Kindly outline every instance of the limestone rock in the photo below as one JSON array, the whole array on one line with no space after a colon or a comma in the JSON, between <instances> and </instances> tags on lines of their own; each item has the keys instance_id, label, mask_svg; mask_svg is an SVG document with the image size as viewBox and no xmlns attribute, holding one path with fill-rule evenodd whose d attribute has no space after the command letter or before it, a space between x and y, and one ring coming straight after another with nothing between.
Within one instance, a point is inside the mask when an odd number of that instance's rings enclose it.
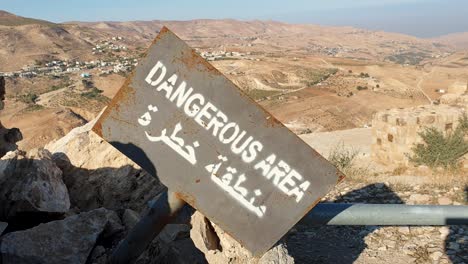
<instances>
[{"instance_id":1,"label":"limestone rock","mask_svg":"<svg viewBox=\"0 0 468 264\"><path fill-rule=\"evenodd\" d=\"M137 224L140 219L140 217L138 213L130 209L125 209L122 217L122 221L124 225L127 229L131 229L132 228Z\"/></svg>"},{"instance_id":2,"label":"limestone rock","mask_svg":"<svg viewBox=\"0 0 468 264\"><path fill-rule=\"evenodd\" d=\"M441 205L451 205L453 202L450 198L446 197L439 197L438 200L438 204Z\"/></svg>"},{"instance_id":3,"label":"limestone rock","mask_svg":"<svg viewBox=\"0 0 468 264\"><path fill-rule=\"evenodd\" d=\"M56 165L51 158L51 154L46 150L42 149L31 150L26 156L19 152L10 152L0 160L0 219L8 219L15 216L19 213L43 212L50 213L64 213L68 211L70 207L70 203L67 188L62 179L62 172Z\"/></svg>"},{"instance_id":4,"label":"limestone rock","mask_svg":"<svg viewBox=\"0 0 468 264\"><path fill-rule=\"evenodd\" d=\"M97 240L100 236L108 227L111 223L120 221L115 212L101 208L92 211L69 217L63 220L54 221L23 231L13 232L6 235L1 239L0 248L1 259L3 264L29 263L40 264L60 264L64 263L75 264L85 264Z\"/></svg>"},{"instance_id":5,"label":"limestone rock","mask_svg":"<svg viewBox=\"0 0 468 264\"><path fill-rule=\"evenodd\" d=\"M129 159L108 143L91 131L95 120L83 126L74 129L64 137L45 146L53 153L53 158L64 173L64 181L68 188L72 205L76 206L83 210L89 210L101 207L112 209L118 209L129 208L139 212L145 207L145 202L154 197L164 188L158 180L145 172Z\"/></svg>"},{"instance_id":6,"label":"limestone rock","mask_svg":"<svg viewBox=\"0 0 468 264\"><path fill-rule=\"evenodd\" d=\"M417 203L415 204L427 203L430 199L431 197L429 195L421 194L412 194L409 198L410 202Z\"/></svg>"},{"instance_id":7,"label":"limestone rock","mask_svg":"<svg viewBox=\"0 0 468 264\"><path fill-rule=\"evenodd\" d=\"M208 219L201 214L197 212L192 215L192 228L190 233L192 239L196 245L201 251L206 252L212 250L216 250L220 249L219 246L219 239L214 230L211 224Z\"/></svg>"},{"instance_id":8,"label":"limestone rock","mask_svg":"<svg viewBox=\"0 0 468 264\"><path fill-rule=\"evenodd\" d=\"M245 248L216 225L212 223L197 211L192 217L192 223L191 237L196 247L205 254L208 263L250 263L255 264L259 263L286 264L294 263L294 259L289 253L286 247L283 243L279 243L263 255L260 259L252 257L252 255Z\"/></svg>"}]
</instances>

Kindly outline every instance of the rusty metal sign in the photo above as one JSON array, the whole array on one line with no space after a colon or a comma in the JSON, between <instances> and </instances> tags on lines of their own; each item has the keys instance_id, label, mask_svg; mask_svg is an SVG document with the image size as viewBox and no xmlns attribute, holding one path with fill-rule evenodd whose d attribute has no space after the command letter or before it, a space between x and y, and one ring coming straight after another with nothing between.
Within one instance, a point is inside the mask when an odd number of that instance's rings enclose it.
<instances>
[{"instance_id":1,"label":"rusty metal sign","mask_svg":"<svg viewBox=\"0 0 468 264\"><path fill-rule=\"evenodd\" d=\"M236 86L167 28L163 28L135 70L100 117L93 130L144 169L157 177L171 190L218 225L255 255L260 255L270 248L318 202L343 176L336 168L266 111L247 96Z\"/></svg>"}]
</instances>

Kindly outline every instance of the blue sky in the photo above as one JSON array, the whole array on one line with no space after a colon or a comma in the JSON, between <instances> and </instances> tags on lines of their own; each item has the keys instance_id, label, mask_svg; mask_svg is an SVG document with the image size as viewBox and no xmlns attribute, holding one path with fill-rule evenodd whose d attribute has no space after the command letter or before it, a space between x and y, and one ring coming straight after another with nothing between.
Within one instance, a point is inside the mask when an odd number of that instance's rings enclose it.
<instances>
[{"instance_id":1,"label":"blue sky","mask_svg":"<svg viewBox=\"0 0 468 264\"><path fill-rule=\"evenodd\" d=\"M323 1L313 0L240 0L234 1L196 0L169 0L165 1L157 0L64 0L0 0L0 8L18 15L43 19L55 22L74 21L104 21L151 20L186 20L202 18L231 18L245 20L274 20L292 23L307 23L342 26L347 25L371 29L405 33L421 37L431 37L456 32L463 32L468 31L468 0L327 0Z\"/></svg>"}]
</instances>

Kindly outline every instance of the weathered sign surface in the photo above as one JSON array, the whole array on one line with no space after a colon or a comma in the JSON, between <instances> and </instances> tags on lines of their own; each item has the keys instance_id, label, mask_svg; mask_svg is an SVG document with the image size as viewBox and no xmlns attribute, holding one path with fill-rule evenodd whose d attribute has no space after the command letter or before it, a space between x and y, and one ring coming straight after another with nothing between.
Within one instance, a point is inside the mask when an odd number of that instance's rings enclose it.
<instances>
[{"instance_id":1,"label":"weathered sign surface","mask_svg":"<svg viewBox=\"0 0 468 264\"><path fill-rule=\"evenodd\" d=\"M166 186L225 230L255 255L260 255L270 248L320 200L343 176L338 170L272 116L253 101L230 81L169 30L164 27L143 59L112 101L95 126L93 130L150 173L158 177Z\"/></svg>"}]
</instances>

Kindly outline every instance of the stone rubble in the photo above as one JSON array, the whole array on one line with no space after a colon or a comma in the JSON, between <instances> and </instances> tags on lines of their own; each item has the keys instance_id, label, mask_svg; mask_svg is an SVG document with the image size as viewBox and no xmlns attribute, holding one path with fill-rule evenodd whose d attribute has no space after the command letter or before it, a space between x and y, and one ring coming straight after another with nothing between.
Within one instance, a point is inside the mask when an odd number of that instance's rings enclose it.
<instances>
[{"instance_id":1,"label":"stone rubble","mask_svg":"<svg viewBox=\"0 0 468 264\"><path fill-rule=\"evenodd\" d=\"M64 213L68 211L70 207L68 191L62 179L62 172L53 161L50 153L45 150L41 149L31 151L25 155L18 151L9 153L0 159L0 220L7 220L15 217L19 214L39 212L37 213Z\"/></svg>"},{"instance_id":2,"label":"stone rubble","mask_svg":"<svg viewBox=\"0 0 468 264\"><path fill-rule=\"evenodd\" d=\"M120 220L115 212L102 208L88 212L69 217L63 220L54 221L37 226L28 230L13 232L7 234L1 238L0 251L2 258L3 264L31 263L32 264L64 264L62 263L77 264L85 263L98 239L107 231L109 236L114 234L119 231Z\"/></svg>"}]
</instances>

